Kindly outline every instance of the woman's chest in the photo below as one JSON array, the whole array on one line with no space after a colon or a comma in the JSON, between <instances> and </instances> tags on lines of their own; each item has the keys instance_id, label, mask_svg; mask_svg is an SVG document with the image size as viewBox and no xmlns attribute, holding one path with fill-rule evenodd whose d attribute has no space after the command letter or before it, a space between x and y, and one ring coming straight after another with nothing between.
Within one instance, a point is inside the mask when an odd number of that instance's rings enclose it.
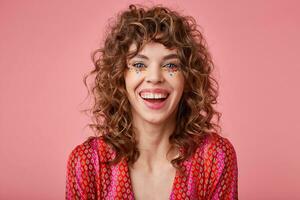
<instances>
[{"instance_id":1,"label":"woman's chest","mask_svg":"<svg viewBox=\"0 0 300 200\"><path fill-rule=\"evenodd\" d=\"M162 170L155 173L146 173L145 171L141 170L131 170L130 173L130 179L134 196L136 200L144 200L169 199L171 195L174 184L174 180L176 179L176 171L173 167L173 169L166 170Z\"/></svg>"},{"instance_id":2,"label":"woman's chest","mask_svg":"<svg viewBox=\"0 0 300 200\"><path fill-rule=\"evenodd\" d=\"M195 178L191 172L191 167L183 166L183 174L175 170L158 170L162 173L149 174L139 170L131 170L125 161L110 167L106 165L100 166L100 173L97 185L99 185L99 195L100 199L127 199L132 200L163 199L167 200L170 199L174 200L189 199L199 199L196 194L199 189L197 186ZM199 173L197 173L197 177L199 177Z\"/></svg>"}]
</instances>

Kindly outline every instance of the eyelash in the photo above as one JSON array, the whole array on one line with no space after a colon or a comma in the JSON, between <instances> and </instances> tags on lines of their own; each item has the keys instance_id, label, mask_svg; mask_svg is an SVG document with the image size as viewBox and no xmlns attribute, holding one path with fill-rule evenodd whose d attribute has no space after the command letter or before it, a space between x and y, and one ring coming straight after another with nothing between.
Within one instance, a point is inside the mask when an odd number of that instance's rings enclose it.
<instances>
[{"instance_id":1,"label":"eyelash","mask_svg":"<svg viewBox=\"0 0 300 200\"><path fill-rule=\"evenodd\" d=\"M143 67L138 67L138 65L143 65L144 68L146 66L142 63L138 62L139 63L135 63L131 65L134 66L134 67L139 69Z\"/></svg>"},{"instance_id":2,"label":"eyelash","mask_svg":"<svg viewBox=\"0 0 300 200\"><path fill-rule=\"evenodd\" d=\"M175 70L179 67L175 64L173 63L168 63L162 67L170 66L171 67L166 67L171 70ZM139 69L147 67L143 64L144 63L138 62L133 64L132 65L132 66ZM142 67L139 65L144 65Z\"/></svg>"},{"instance_id":3,"label":"eyelash","mask_svg":"<svg viewBox=\"0 0 300 200\"><path fill-rule=\"evenodd\" d=\"M176 71L178 67L176 64L172 63L167 63L169 64L164 65L164 67L168 65L169 66L171 66L167 68L173 71Z\"/></svg>"}]
</instances>

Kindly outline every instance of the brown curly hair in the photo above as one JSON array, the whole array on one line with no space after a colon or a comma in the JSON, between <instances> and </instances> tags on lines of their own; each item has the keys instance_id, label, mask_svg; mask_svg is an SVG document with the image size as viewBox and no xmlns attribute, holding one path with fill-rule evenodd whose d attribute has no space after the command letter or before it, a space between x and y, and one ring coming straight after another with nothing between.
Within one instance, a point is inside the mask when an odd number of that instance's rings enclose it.
<instances>
[{"instance_id":1,"label":"brown curly hair","mask_svg":"<svg viewBox=\"0 0 300 200\"><path fill-rule=\"evenodd\" d=\"M177 12L162 6L154 6L150 8L136 5L130 5L128 10L119 13L116 20L112 25L108 27L104 43L101 47L92 53L92 58L94 65L94 69L84 76L84 84L88 89L89 95L93 94L93 107L84 111L90 111L93 123L87 125L94 130L96 136L102 137L106 143L110 145L116 152L116 157L109 164L117 163L123 158L127 159L129 165L132 165L139 158L139 152L135 138L132 121L132 117L125 87L124 74L127 64L127 59L136 55L143 47L149 41L161 43L168 48L177 48L186 84L182 97L179 104L177 115L176 127L169 139L172 148L184 149L180 155L171 161L172 164L175 168L180 169L179 164L188 158L195 150L201 138L205 135L215 132L220 132L221 128L218 124L221 116L212 106L217 103L218 89L218 83L212 76L212 71L214 67L211 56L208 50L206 42L201 32L197 29L197 25L194 18L190 16L182 16ZM91 94L86 82L90 75L95 75L91 89ZM129 55L129 46L133 43L137 44L137 49L134 54ZM212 122L215 115L217 118L217 123Z\"/></svg>"}]
</instances>

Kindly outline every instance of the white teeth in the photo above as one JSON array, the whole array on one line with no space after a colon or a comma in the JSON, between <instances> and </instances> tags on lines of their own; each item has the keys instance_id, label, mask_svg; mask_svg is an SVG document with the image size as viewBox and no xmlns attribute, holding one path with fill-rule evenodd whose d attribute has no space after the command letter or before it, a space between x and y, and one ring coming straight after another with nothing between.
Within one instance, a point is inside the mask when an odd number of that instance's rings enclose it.
<instances>
[{"instance_id":1,"label":"white teeth","mask_svg":"<svg viewBox=\"0 0 300 200\"><path fill-rule=\"evenodd\" d=\"M144 92L146 93L141 93L141 97L145 99L157 99L166 98L167 96L167 94L157 93L148 93Z\"/></svg>"}]
</instances>

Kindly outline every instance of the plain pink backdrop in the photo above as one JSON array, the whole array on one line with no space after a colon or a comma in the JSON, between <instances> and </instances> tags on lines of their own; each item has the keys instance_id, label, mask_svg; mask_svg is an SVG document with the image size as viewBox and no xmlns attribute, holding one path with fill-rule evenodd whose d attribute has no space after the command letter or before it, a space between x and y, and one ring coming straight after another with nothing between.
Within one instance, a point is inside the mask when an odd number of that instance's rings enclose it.
<instances>
[{"instance_id":1,"label":"plain pink backdrop","mask_svg":"<svg viewBox=\"0 0 300 200\"><path fill-rule=\"evenodd\" d=\"M109 19L122 9L127 8L129 1L101 1L92 0L82 1L77 0L67 1L50 0L46 1L32 0L18 1L0 0L0 7L0 111L0 199L41 199L45 200L64 199L65 187L66 163L68 155L75 146L81 143L92 133L85 125L90 120L78 111L88 104L82 103L87 93L82 81L83 75L91 69L90 54L100 42ZM237 151L239 172L239 197L244 200L289 199L299 199L300 169L299 151L300 139L299 104L300 100L299 87L300 17L299 10L300 4L296 1L263 1L259 0L245 1L191 1L130 1L149 5L159 3L169 6L195 18L200 25L207 40L216 65L216 75L220 85L219 109L223 114L221 124L223 128L223 135L229 138Z\"/></svg>"}]
</instances>

